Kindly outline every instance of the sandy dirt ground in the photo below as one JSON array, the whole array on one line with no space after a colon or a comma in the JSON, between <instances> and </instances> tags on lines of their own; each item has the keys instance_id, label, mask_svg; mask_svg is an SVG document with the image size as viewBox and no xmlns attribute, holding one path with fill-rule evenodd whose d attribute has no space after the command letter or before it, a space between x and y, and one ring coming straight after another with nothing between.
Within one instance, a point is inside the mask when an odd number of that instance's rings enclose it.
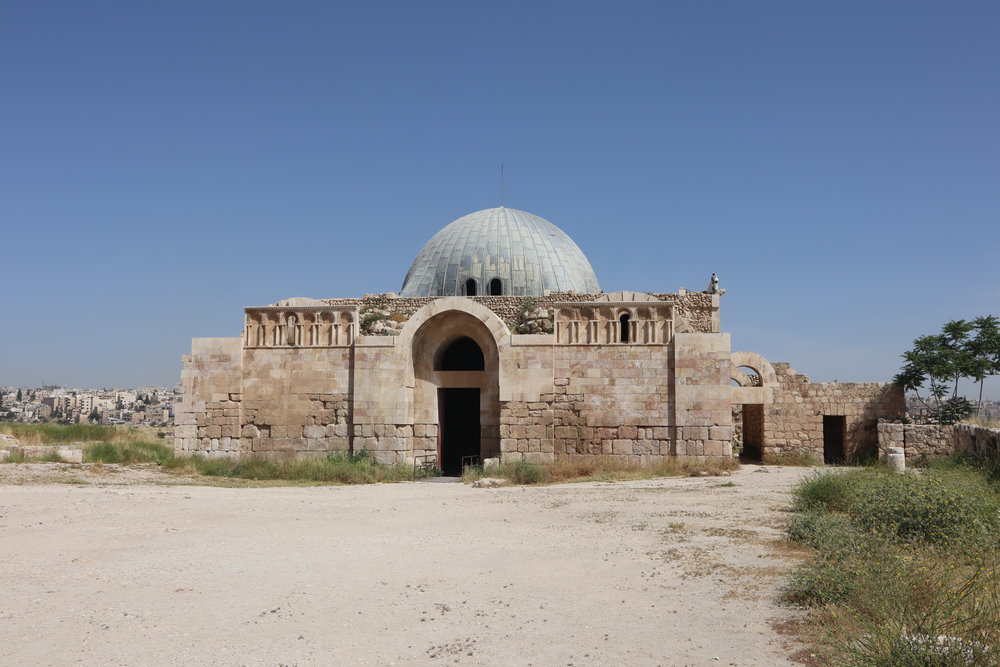
<instances>
[{"instance_id":1,"label":"sandy dirt ground","mask_svg":"<svg viewBox=\"0 0 1000 667\"><path fill-rule=\"evenodd\" d=\"M788 490L804 469L748 466L730 476L475 490L459 483L422 482L348 487L228 488L156 484L165 478L154 469L92 470L89 466L8 464L0 466L0 559L5 571L0 599L0 665L37 665L770 665L787 664L802 647L776 630L801 614L777 603L782 575L794 562L777 541L787 517Z\"/></svg>"}]
</instances>

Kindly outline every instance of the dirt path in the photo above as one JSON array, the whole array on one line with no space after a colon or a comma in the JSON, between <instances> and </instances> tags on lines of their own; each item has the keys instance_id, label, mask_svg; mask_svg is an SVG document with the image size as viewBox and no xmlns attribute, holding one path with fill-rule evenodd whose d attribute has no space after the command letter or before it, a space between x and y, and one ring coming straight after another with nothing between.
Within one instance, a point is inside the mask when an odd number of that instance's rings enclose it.
<instances>
[{"instance_id":1,"label":"dirt path","mask_svg":"<svg viewBox=\"0 0 1000 667\"><path fill-rule=\"evenodd\" d=\"M473 489L462 484L425 482L370 486L243 489L149 485L156 471L142 471L137 484L80 484L88 475L69 465L62 474L76 484L10 484L21 477L0 465L0 560L6 567L0 611L0 664L227 665L465 664L470 665L783 665L797 648L771 628L797 614L774 604L781 573L791 562L770 543L780 536L788 489L804 470L749 466L727 478L680 478L622 483L586 483L534 488ZM109 475L122 482L130 472Z\"/></svg>"}]
</instances>

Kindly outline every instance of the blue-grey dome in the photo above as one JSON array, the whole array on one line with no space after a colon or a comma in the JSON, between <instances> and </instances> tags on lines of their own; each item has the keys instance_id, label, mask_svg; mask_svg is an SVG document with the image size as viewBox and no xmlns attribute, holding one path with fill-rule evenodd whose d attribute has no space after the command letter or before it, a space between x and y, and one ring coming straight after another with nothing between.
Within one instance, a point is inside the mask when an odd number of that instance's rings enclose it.
<instances>
[{"instance_id":1,"label":"blue-grey dome","mask_svg":"<svg viewBox=\"0 0 1000 667\"><path fill-rule=\"evenodd\" d=\"M454 221L442 229L429 240L415 259L405 279L400 295L404 297L437 296L488 295L498 279L502 295L542 296L545 290L601 293L599 283L587 258L569 236L547 220L526 212L501 206L471 213Z\"/></svg>"}]
</instances>

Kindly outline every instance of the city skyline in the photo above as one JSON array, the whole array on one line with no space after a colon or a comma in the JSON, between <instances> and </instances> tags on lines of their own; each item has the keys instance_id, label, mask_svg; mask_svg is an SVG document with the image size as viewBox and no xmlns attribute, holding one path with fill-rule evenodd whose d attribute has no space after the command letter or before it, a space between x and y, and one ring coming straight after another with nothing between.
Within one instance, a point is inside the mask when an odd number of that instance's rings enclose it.
<instances>
[{"instance_id":1,"label":"city skyline","mask_svg":"<svg viewBox=\"0 0 1000 667\"><path fill-rule=\"evenodd\" d=\"M1000 313L1000 211L999 44L1000 7L990 3L848 3L820 8L785 2L739 5L511 3L501 8L442 2L433 6L341 7L304 3L293 11L264 3L150 6L110 2L86 7L14 3L0 26L0 54L19 65L3 74L9 101L0 131L0 215L5 233L8 317L0 332L0 385L175 386L192 337L239 336L243 307L296 296L331 298L399 290L409 264L432 234L456 217L500 204L500 164L505 164L504 204L542 216L562 228L586 252L605 291L703 289L713 271L723 286L722 330L733 334L733 350L752 350L820 381L888 381L915 337L937 332L945 321ZM984 396L1000 399L1000 378L990 378Z\"/></svg>"}]
</instances>

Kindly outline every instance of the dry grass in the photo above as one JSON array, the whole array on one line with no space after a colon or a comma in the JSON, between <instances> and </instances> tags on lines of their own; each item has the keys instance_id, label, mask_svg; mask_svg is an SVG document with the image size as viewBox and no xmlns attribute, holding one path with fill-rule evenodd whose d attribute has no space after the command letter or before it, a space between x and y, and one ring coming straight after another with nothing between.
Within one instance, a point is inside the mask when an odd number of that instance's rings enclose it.
<instances>
[{"instance_id":1,"label":"dry grass","mask_svg":"<svg viewBox=\"0 0 1000 667\"><path fill-rule=\"evenodd\" d=\"M808 467L823 465L821 462L809 455L796 452L790 453L764 453L762 464L769 465L795 466Z\"/></svg>"},{"instance_id":2,"label":"dry grass","mask_svg":"<svg viewBox=\"0 0 1000 667\"><path fill-rule=\"evenodd\" d=\"M547 463L507 462L485 468L475 467L467 468L463 474L463 481L468 483L484 477L491 477L507 479L516 484L538 484L586 481L624 481L662 477L700 475L717 475L739 469L739 463L735 459L724 457L713 458L707 461L682 457L661 459L653 463L642 464L623 457L603 456L573 457Z\"/></svg>"},{"instance_id":3,"label":"dry grass","mask_svg":"<svg viewBox=\"0 0 1000 667\"><path fill-rule=\"evenodd\" d=\"M961 423L968 424L995 429L1000 429L1000 421L976 416L970 416L962 420Z\"/></svg>"},{"instance_id":4,"label":"dry grass","mask_svg":"<svg viewBox=\"0 0 1000 667\"><path fill-rule=\"evenodd\" d=\"M103 442L118 443L137 442L149 440L149 433L125 426L106 426L86 424L24 424L23 423L0 423L0 433L11 435L18 439L22 445L53 445L72 442Z\"/></svg>"}]
</instances>

